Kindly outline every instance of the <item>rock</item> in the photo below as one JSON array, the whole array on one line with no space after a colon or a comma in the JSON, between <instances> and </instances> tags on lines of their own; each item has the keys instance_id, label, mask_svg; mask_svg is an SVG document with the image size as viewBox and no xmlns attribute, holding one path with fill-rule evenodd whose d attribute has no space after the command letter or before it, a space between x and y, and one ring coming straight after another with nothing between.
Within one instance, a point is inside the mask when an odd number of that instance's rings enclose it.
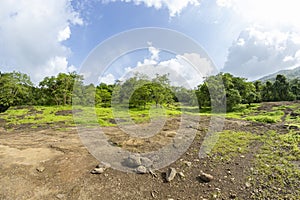
<instances>
[{"instance_id":1,"label":"rock","mask_svg":"<svg viewBox=\"0 0 300 200\"><path fill-rule=\"evenodd\" d=\"M102 168L106 169L111 168L111 165L108 163L101 162L101 163L96 166L96 168Z\"/></svg>"},{"instance_id":2,"label":"rock","mask_svg":"<svg viewBox=\"0 0 300 200\"><path fill-rule=\"evenodd\" d=\"M91 173L94 174L101 174L106 170L103 168L96 168L92 170Z\"/></svg>"},{"instance_id":3,"label":"rock","mask_svg":"<svg viewBox=\"0 0 300 200\"><path fill-rule=\"evenodd\" d=\"M93 174L101 174L107 169L111 167L112 166L108 163L101 162L101 163L96 166L91 172Z\"/></svg>"},{"instance_id":4,"label":"rock","mask_svg":"<svg viewBox=\"0 0 300 200\"><path fill-rule=\"evenodd\" d=\"M237 197L238 196L234 193L231 193L229 196L230 199L236 199Z\"/></svg>"},{"instance_id":5,"label":"rock","mask_svg":"<svg viewBox=\"0 0 300 200\"><path fill-rule=\"evenodd\" d=\"M141 165L142 165L141 159L140 156L134 155L130 155L125 161L125 163L128 167L135 168Z\"/></svg>"},{"instance_id":6,"label":"rock","mask_svg":"<svg viewBox=\"0 0 300 200\"><path fill-rule=\"evenodd\" d=\"M146 174L147 172L147 168L146 167L141 165L142 166L140 166L136 168L136 172L139 174Z\"/></svg>"},{"instance_id":7,"label":"rock","mask_svg":"<svg viewBox=\"0 0 300 200\"><path fill-rule=\"evenodd\" d=\"M188 161L184 161L184 163L187 167L191 167L192 163Z\"/></svg>"},{"instance_id":8,"label":"rock","mask_svg":"<svg viewBox=\"0 0 300 200\"><path fill-rule=\"evenodd\" d=\"M185 178L185 176L183 172L179 172L178 174L181 178Z\"/></svg>"},{"instance_id":9,"label":"rock","mask_svg":"<svg viewBox=\"0 0 300 200\"><path fill-rule=\"evenodd\" d=\"M176 174L177 173L175 168L169 168L167 172L166 173L166 181L169 182L173 180L175 178Z\"/></svg>"},{"instance_id":10,"label":"rock","mask_svg":"<svg viewBox=\"0 0 300 200\"><path fill-rule=\"evenodd\" d=\"M251 187L251 184L248 182L246 182L245 185L247 188Z\"/></svg>"},{"instance_id":11,"label":"rock","mask_svg":"<svg viewBox=\"0 0 300 200\"><path fill-rule=\"evenodd\" d=\"M149 167L153 165L153 161L146 157L140 157L141 165L146 166L144 167Z\"/></svg>"},{"instance_id":12,"label":"rock","mask_svg":"<svg viewBox=\"0 0 300 200\"><path fill-rule=\"evenodd\" d=\"M35 169L39 172L43 172L45 169L45 167L41 166L39 167L38 167Z\"/></svg>"},{"instance_id":13,"label":"rock","mask_svg":"<svg viewBox=\"0 0 300 200\"><path fill-rule=\"evenodd\" d=\"M201 181L208 182L212 181L214 178L212 175L202 172L199 176L199 178Z\"/></svg>"},{"instance_id":14,"label":"rock","mask_svg":"<svg viewBox=\"0 0 300 200\"><path fill-rule=\"evenodd\" d=\"M58 199L62 199L66 196L63 194L57 194L56 197Z\"/></svg>"},{"instance_id":15,"label":"rock","mask_svg":"<svg viewBox=\"0 0 300 200\"><path fill-rule=\"evenodd\" d=\"M149 172L153 177L157 178L157 174L150 168L149 167Z\"/></svg>"}]
</instances>

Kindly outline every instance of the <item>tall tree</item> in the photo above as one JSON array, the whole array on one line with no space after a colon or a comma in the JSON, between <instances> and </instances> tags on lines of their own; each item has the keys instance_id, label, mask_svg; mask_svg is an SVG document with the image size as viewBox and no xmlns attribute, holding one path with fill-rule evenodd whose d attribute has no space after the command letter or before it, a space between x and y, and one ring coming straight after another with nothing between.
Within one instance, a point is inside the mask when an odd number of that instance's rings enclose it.
<instances>
[{"instance_id":1,"label":"tall tree","mask_svg":"<svg viewBox=\"0 0 300 200\"><path fill-rule=\"evenodd\" d=\"M30 94L33 86L32 81L31 83L30 78L28 75L18 72L13 71L15 72L7 73L1 73L0 71L0 105L5 106L22 105L29 104L31 100Z\"/></svg>"},{"instance_id":2,"label":"tall tree","mask_svg":"<svg viewBox=\"0 0 300 200\"><path fill-rule=\"evenodd\" d=\"M294 97L290 90L289 83L284 75L279 74L279 75L276 76L276 79L273 85L274 96L274 100L279 101L284 101L293 100L294 98Z\"/></svg>"}]
</instances>

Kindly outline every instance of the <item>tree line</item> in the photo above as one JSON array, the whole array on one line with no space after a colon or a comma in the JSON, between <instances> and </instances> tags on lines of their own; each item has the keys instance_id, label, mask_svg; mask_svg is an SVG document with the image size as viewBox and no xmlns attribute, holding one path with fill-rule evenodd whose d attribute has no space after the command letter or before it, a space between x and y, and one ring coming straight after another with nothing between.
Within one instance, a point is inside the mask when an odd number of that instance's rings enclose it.
<instances>
[{"instance_id":1,"label":"tree line","mask_svg":"<svg viewBox=\"0 0 300 200\"><path fill-rule=\"evenodd\" d=\"M206 77L203 83L193 89L189 89L179 86L171 86L168 74L162 75L157 75L152 79L142 74L136 74L132 77L123 81L118 81L114 84L109 84L101 83L95 86L94 84L85 85L83 82L83 77L75 72L69 73L60 73L56 76L46 77L36 86L32 83L28 75L18 72L0 73L0 111L6 109L10 106L25 105L72 105L72 103L83 105L95 105L101 107L110 107L112 103L129 105L131 107L139 107L145 109L147 105L152 104L157 105L171 105L177 102L194 106L198 105L200 109L204 107L210 107L216 101L225 103L227 111L233 110L235 106L241 103L249 104L270 101L291 101L300 99L300 81L298 78L289 80L283 75L277 75L275 82L268 81L264 82L258 81L251 82L244 78L240 77L236 77L229 73L222 73L212 76ZM221 82L216 81L221 79Z\"/></svg>"}]
</instances>

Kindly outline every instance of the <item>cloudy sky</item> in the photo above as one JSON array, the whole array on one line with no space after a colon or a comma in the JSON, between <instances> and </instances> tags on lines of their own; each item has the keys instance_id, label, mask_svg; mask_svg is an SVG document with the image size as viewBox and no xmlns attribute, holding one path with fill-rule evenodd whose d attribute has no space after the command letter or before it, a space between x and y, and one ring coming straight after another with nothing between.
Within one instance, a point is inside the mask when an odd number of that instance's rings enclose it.
<instances>
[{"instance_id":1,"label":"cloudy sky","mask_svg":"<svg viewBox=\"0 0 300 200\"><path fill-rule=\"evenodd\" d=\"M300 65L300 14L299 9L300 3L296 0L175 0L0 0L0 71L19 71L29 74L33 82L37 83L45 77L55 75L60 72L80 71L82 65L94 49L100 44L115 35L135 28L152 27L158 27L173 30L183 34L195 41L202 47L209 57L190 52L172 53L163 51L152 41L145 42L145 49L123 55L112 62L111 66L99 80L111 83L116 79L120 79L130 72L136 71L141 72L145 71L151 75L160 66L159 70L166 72L170 70L181 76L192 86L196 85L198 80L211 72L206 66L213 65L220 71L228 72L253 80L282 69L292 68ZM204 70L199 73L194 72L186 67L189 63L202 66ZM117 45L111 48L122 48Z\"/></svg>"}]
</instances>

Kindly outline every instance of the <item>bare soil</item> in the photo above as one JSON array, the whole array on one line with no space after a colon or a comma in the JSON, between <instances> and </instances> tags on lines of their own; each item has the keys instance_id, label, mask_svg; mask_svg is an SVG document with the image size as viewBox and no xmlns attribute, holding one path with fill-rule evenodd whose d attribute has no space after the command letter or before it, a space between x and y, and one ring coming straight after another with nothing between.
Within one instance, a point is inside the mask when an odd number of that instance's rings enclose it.
<instances>
[{"instance_id":1,"label":"bare soil","mask_svg":"<svg viewBox=\"0 0 300 200\"><path fill-rule=\"evenodd\" d=\"M261 144L257 142L250 145L250 151L227 162L216 162L211 156L199 160L198 153L210 121L210 117L202 117L197 131L197 135L188 150L176 161L169 166L156 171L157 177L147 174L126 173L109 168L102 174L90 174L91 170L100 162L90 154L79 138L76 128L70 128L66 131L60 131L45 127L38 129L32 129L28 126L12 131L8 131L0 127L0 199L101 199L105 200L112 199L210 199L250 199L252 188L245 185L253 162L254 156ZM173 132L181 121L177 118L169 119L161 133L147 140L132 139L116 127L105 127L104 131L113 143L131 151L148 151L152 148L156 149L172 141ZM246 131L256 134L262 134L271 129L284 133L288 131L280 124L265 124L232 119L226 119L224 129L227 130ZM179 172L184 172L185 178L176 177L172 182L165 182L165 173L169 167L173 167ZM214 180L208 183L204 183L197 178L201 171L214 175ZM185 165L185 161L191 162L191 167ZM6 121L0 121L2 126Z\"/></svg>"}]
</instances>

